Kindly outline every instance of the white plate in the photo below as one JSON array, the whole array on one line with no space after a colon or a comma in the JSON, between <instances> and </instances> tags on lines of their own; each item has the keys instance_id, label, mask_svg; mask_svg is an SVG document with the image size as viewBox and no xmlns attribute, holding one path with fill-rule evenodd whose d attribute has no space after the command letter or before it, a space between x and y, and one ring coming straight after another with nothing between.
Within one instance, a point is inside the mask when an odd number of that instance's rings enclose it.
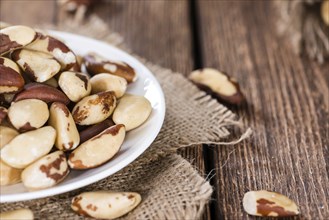
<instances>
[{"instance_id":1,"label":"white plate","mask_svg":"<svg viewBox=\"0 0 329 220\"><path fill-rule=\"evenodd\" d=\"M122 169L133 161L147 149L154 140L162 127L165 113L165 105L164 96L161 88L155 77L152 74L145 66L133 57L119 49L102 42L92 39L72 34L54 31L50 31L50 34L63 40L76 54L83 55L89 52L96 52L107 58L126 62L136 70L138 77L136 82L128 86L128 92L133 94L142 95L146 97L151 102L153 110L147 121L140 127L127 133L126 138L118 154L108 162L100 167L84 171L72 171L64 181L58 185L51 188L42 190L29 192L21 183L13 185L0 187L0 202L11 202L27 200L45 197L67 192L90 184L107 177Z\"/></svg>"}]
</instances>

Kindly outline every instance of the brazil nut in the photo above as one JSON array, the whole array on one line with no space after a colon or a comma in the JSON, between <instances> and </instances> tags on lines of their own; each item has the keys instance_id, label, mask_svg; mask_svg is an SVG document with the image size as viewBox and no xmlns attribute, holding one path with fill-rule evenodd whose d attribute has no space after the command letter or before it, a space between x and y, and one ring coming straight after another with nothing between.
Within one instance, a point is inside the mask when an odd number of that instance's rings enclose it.
<instances>
[{"instance_id":1,"label":"brazil nut","mask_svg":"<svg viewBox=\"0 0 329 220\"><path fill-rule=\"evenodd\" d=\"M73 65L77 62L75 54L61 41L55 38L48 35L45 35L41 33L37 33L37 37L35 41L31 44L28 45L24 48L31 50L39 51L45 53L46 53L54 57L60 63L62 71L70 69Z\"/></svg>"},{"instance_id":2,"label":"brazil nut","mask_svg":"<svg viewBox=\"0 0 329 220\"><path fill-rule=\"evenodd\" d=\"M26 85L25 85L24 89L20 92L16 94L13 100L15 102L26 99L38 99L43 101L47 103L57 102L61 102L67 105L70 101L66 95L64 93L57 89L51 86L39 83L30 83Z\"/></svg>"},{"instance_id":3,"label":"brazil nut","mask_svg":"<svg viewBox=\"0 0 329 220\"><path fill-rule=\"evenodd\" d=\"M115 125L105 130L99 134L83 143L74 150L69 156L68 165L73 169L86 169L93 168L99 166L103 164L112 158L119 150L124 140L125 136L125 129L124 125L120 124L119 125Z\"/></svg>"},{"instance_id":4,"label":"brazil nut","mask_svg":"<svg viewBox=\"0 0 329 220\"><path fill-rule=\"evenodd\" d=\"M36 99L27 99L16 102L12 103L12 104L8 110L8 117L11 123L18 131L23 132L24 132L36 129L42 127L47 121L49 116L49 112L48 107L46 103L40 100Z\"/></svg>"},{"instance_id":5,"label":"brazil nut","mask_svg":"<svg viewBox=\"0 0 329 220\"><path fill-rule=\"evenodd\" d=\"M90 84L88 76L84 74L75 72L67 71L62 73L61 74L58 81L59 86L71 101L76 102L80 101L83 98L89 95L91 91L91 84Z\"/></svg>"},{"instance_id":6,"label":"brazil nut","mask_svg":"<svg viewBox=\"0 0 329 220\"><path fill-rule=\"evenodd\" d=\"M21 181L21 175L22 171L21 169L17 169L10 166L5 163L0 159L0 186L11 185L17 183Z\"/></svg>"},{"instance_id":7,"label":"brazil nut","mask_svg":"<svg viewBox=\"0 0 329 220\"><path fill-rule=\"evenodd\" d=\"M27 45L32 42L36 39L36 33L32 28L25 26L18 25L16 26L11 26L4 28L0 30L0 40L1 38L0 53L1 55L16 49Z\"/></svg>"},{"instance_id":8,"label":"brazil nut","mask_svg":"<svg viewBox=\"0 0 329 220\"><path fill-rule=\"evenodd\" d=\"M57 133L56 141L55 142L55 146L60 150L66 151L67 150L71 150L75 149L78 145L80 141L80 138L79 133L75 124L72 116L68 108L62 103L58 102L54 102L51 106L50 108L50 112L49 125L56 129Z\"/></svg>"},{"instance_id":9,"label":"brazil nut","mask_svg":"<svg viewBox=\"0 0 329 220\"><path fill-rule=\"evenodd\" d=\"M71 208L76 212L81 215L82 215L99 219L113 219L118 218L126 214L131 211L139 205L141 201L141 197L140 194L133 192L122 192L100 191L94 192L85 192L78 195L73 198L71 204Z\"/></svg>"},{"instance_id":10,"label":"brazil nut","mask_svg":"<svg viewBox=\"0 0 329 220\"><path fill-rule=\"evenodd\" d=\"M146 98L142 96L126 94L121 98L119 103L114 112L112 117L113 121L117 124L124 124L125 126L127 131L134 129L141 125L147 120L150 115L152 111L152 107L150 102Z\"/></svg>"},{"instance_id":11,"label":"brazil nut","mask_svg":"<svg viewBox=\"0 0 329 220\"><path fill-rule=\"evenodd\" d=\"M24 168L26 167L43 156L49 153L55 141L56 133L55 129L50 126L46 126L35 130L20 134L17 136L1 149L1 159L7 164L12 167L17 168Z\"/></svg>"},{"instance_id":12,"label":"brazil nut","mask_svg":"<svg viewBox=\"0 0 329 220\"><path fill-rule=\"evenodd\" d=\"M84 98L75 105L73 109L72 113L75 123L79 124L80 125L89 125L98 123L104 120L110 116L116 106L116 98L113 91L108 91L108 92L104 92L88 96Z\"/></svg>"},{"instance_id":13,"label":"brazil nut","mask_svg":"<svg viewBox=\"0 0 329 220\"><path fill-rule=\"evenodd\" d=\"M47 188L51 187L57 184L63 180L69 173L69 169L65 155L65 153L61 151L56 151L41 158L24 169L22 173L22 181L25 187L31 190L35 190Z\"/></svg>"},{"instance_id":14,"label":"brazil nut","mask_svg":"<svg viewBox=\"0 0 329 220\"><path fill-rule=\"evenodd\" d=\"M99 92L112 91L115 93L116 98L119 98L123 96L126 91L127 87L127 82L124 78L114 75L103 73L93 76L90 80L90 81L92 89L92 93L94 94Z\"/></svg>"},{"instance_id":15,"label":"brazil nut","mask_svg":"<svg viewBox=\"0 0 329 220\"><path fill-rule=\"evenodd\" d=\"M61 67L57 60L52 56L48 54L37 51L28 50L24 49L18 49L20 50L15 50L11 55L12 59L20 66L29 77L32 80L36 82L44 82L51 78L55 75L60 71Z\"/></svg>"},{"instance_id":16,"label":"brazil nut","mask_svg":"<svg viewBox=\"0 0 329 220\"><path fill-rule=\"evenodd\" d=\"M7 144L14 138L19 134L15 129L8 127L4 126L0 126L0 149Z\"/></svg>"},{"instance_id":17,"label":"brazil nut","mask_svg":"<svg viewBox=\"0 0 329 220\"><path fill-rule=\"evenodd\" d=\"M101 73L106 73L116 75L125 78L129 84L130 83L136 81L137 77L135 70L129 65L128 64L124 62L114 61L107 60L100 56L100 55L93 53L89 53L88 55L84 56L84 63L89 74L94 75Z\"/></svg>"},{"instance_id":18,"label":"brazil nut","mask_svg":"<svg viewBox=\"0 0 329 220\"><path fill-rule=\"evenodd\" d=\"M0 64L0 78L1 76L0 85L0 94L11 93L16 93L21 90L24 86L24 80L20 73L18 72L14 69L10 67L3 65L5 64Z\"/></svg>"},{"instance_id":19,"label":"brazil nut","mask_svg":"<svg viewBox=\"0 0 329 220\"><path fill-rule=\"evenodd\" d=\"M10 59L5 57L0 57L0 64L10 68L14 70L19 73L20 73L20 69L18 65Z\"/></svg>"}]
</instances>

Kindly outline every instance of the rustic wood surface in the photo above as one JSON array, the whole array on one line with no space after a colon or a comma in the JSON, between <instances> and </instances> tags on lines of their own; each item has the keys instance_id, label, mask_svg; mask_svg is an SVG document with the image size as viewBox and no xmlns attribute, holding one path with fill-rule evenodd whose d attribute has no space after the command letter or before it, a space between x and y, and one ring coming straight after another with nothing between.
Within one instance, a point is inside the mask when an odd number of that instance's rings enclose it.
<instances>
[{"instance_id":1,"label":"rustic wood surface","mask_svg":"<svg viewBox=\"0 0 329 220\"><path fill-rule=\"evenodd\" d=\"M235 110L254 131L253 137L245 142L233 147L221 147L212 149L216 175L212 182L217 190L214 195L215 202L212 204L214 219L226 218L233 219L246 219L250 218L242 210L241 199L246 191L265 189L282 193L288 196L296 202L300 208L301 214L298 219L329 219L329 150L328 122L329 94L328 88L329 78L328 64L321 67L313 62L294 55L290 47L280 40L276 33L275 25L276 17L273 6L270 1L199 1L198 5L200 22L199 29L202 51L202 59L205 66L213 67L226 71L238 79L249 103Z\"/></svg>"},{"instance_id":2,"label":"rustic wood surface","mask_svg":"<svg viewBox=\"0 0 329 220\"><path fill-rule=\"evenodd\" d=\"M282 193L296 201L301 211L301 215L295 219L329 219L329 95L328 87L329 81L329 63L321 66L307 59L296 56L285 42L277 36L275 29L276 19L272 2L256 1L173 1L110 1L92 10L106 20L110 28L124 36L126 45L135 53L153 62L187 75L195 67L213 67L227 72L238 79L249 103L238 108L229 107L242 117L245 124L250 126L254 131L253 137L235 146L217 147L211 146L190 148L179 152L186 158L193 163L202 174L212 176L211 182L215 190L211 203L206 209L203 219L256 219L243 212L241 201L244 193L250 190L266 189ZM1 0L0 5L0 20L16 24L37 25L61 22L56 5L53 1L23 0Z\"/></svg>"}]
</instances>

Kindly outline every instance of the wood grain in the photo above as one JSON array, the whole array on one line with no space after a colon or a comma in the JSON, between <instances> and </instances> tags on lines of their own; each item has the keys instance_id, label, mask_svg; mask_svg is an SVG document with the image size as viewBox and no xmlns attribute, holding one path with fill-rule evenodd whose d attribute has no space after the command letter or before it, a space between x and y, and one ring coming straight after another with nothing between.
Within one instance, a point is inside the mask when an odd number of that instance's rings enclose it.
<instances>
[{"instance_id":1,"label":"wood grain","mask_svg":"<svg viewBox=\"0 0 329 220\"><path fill-rule=\"evenodd\" d=\"M212 207L215 211L213 219L255 219L246 215L242 208L242 200L244 193L250 190L258 190L263 189L279 192L286 195L295 201L300 207L301 215L297 219L329 219L329 157L328 112L329 104L328 79L329 65L320 66L312 61L296 56L290 47L281 39L277 35L275 27L276 16L271 1L199 1L200 19L200 30L202 42L203 65L226 71L238 79L249 103L233 110L243 117L244 123L254 129L254 134L252 138L236 146L213 148L213 155L215 176L212 180L216 190Z\"/></svg>"},{"instance_id":2,"label":"wood grain","mask_svg":"<svg viewBox=\"0 0 329 220\"><path fill-rule=\"evenodd\" d=\"M181 73L187 76L193 69L192 38L191 33L188 0L172 0L170 1L131 1L127 2L119 1L112 1L104 5L97 6L92 10L104 19L112 30L119 33L124 39L125 44L135 53L154 63ZM190 161L195 168L203 175L206 176L204 159L202 146L197 146L180 150L179 153L185 158ZM210 219L210 212L209 207L207 205L203 219Z\"/></svg>"},{"instance_id":3,"label":"wood grain","mask_svg":"<svg viewBox=\"0 0 329 220\"><path fill-rule=\"evenodd\" d=\"M37 25L35 24L41 25L47 23L54 23L55 15L56 15L55 8L55 1L53 0L42 1L38 0L0 0L0 20L11 24L32 25Z\"/></svg>"}]
</instances>

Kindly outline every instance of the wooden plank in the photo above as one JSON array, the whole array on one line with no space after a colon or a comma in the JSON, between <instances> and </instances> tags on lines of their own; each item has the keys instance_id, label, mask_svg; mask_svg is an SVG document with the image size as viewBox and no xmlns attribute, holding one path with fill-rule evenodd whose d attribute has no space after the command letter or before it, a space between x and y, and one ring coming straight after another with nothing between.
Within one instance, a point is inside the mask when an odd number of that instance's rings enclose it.
<instances>
[{"instance_id":1,"label":"wooden plank","mask_svg":"<svg viewBox=\"0 0 329 220\"><path fill-rule=\"evenodd\" d=\"M213 67L227 72L238 79L249 103L233 110L243 117L243 122L254 130L253 137L236 146L222 147L213 150L215 165L216 175L212 182L215 186L216 191L214 196L216 200L212 206L216 211L215 219L253 219L244 212L242 206L242 200L244 193L250 190L258 190L263 189L279 192L288 196L296 202L300 208L301 214L297 219L329 219L329 168L329 152L328 111L329 107L328 76L329 64L321 66L305 58L301 58L295 55L289 45L281 41L276 33L275 24L277 18L274 12L274 8L270 1L198 1L200 12L200 30L202 41L203 63L208 67Z\"/></svg>"},{"instance_id":2,"label":"wooden plank","mask_svg":"<svg viewBox=\"0 0 329 220\"><path fill-rule=\"evenodd\" d=\"M109 25L112 30L122 35L125 43L135 53L148 59L149 61L185 74L189 74L193 67L190 30L188 12L188 0L177 0L167 1L163 0L157 1L118 1L109 1L105 4L96 6L94 9Z\"/></svg>"},{"instance_id":3,"label":"wooden plank","mask_svg":"<svg viewBox=\"0 0 329 220\"><path fill-rule=\"evenodd\" d=\"M192 44L189 20L188 0L156 1L118 1L107 1L92 8L90 13L95 13L108 23L110 29L124 37L124 41L127 47L131 49L133 53L145 58L154 63L181 73L187 75L193 70ZM179 151L181 155L192 163L201 173L205 175L205 167L202 146L195 146L197 147L183 149ZM210 219L210 213L209 208L207 205L203 219ZM61 21L61 17L57 20Z\"/></svg>"},{"instance_id":4,"label":"wooden plank","mask_svg":"<svg viewBox=\"0 0 329 220\"><path fill-rule=\"evenodd\" d=\"M30 1L22 0L0 0L0 20L12 24L18 24L32 26L39 26L46 23L54 23L55 17L55 5L54 0L41 1L39 0L28 0Z\"/></svg>"}]
</instances>

